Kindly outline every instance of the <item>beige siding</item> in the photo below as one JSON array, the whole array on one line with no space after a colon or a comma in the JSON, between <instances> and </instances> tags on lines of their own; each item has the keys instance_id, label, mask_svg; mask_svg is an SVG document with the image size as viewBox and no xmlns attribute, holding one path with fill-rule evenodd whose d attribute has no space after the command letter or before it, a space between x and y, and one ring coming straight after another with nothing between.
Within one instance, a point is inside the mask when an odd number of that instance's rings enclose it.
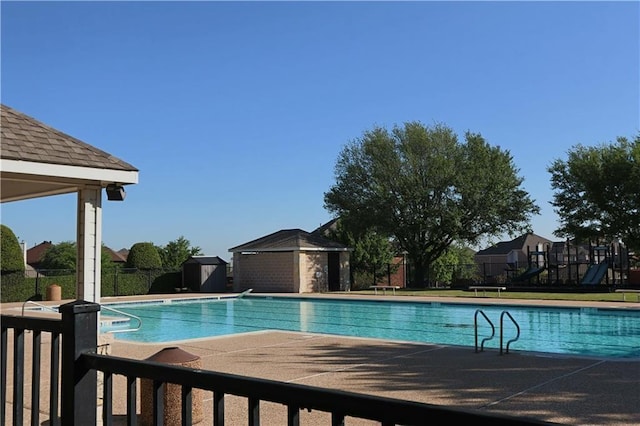
<instances>
[{"instance_id":1,"label":"beige siding","mask_svg":"<svg viewBox=\"0 0 640 426\"><path fill-rule=\"evenodd\" d=\"M294 274L294 252L262 252L255 254L246 254L234 253L234 291L239 292L250 288L257 292L293 292L297 286Z\"/></svg>"},{"instance_id":2,"label":"beige siding","mask_svg":"<svg viewBox=\"0 0 640 426\"><path fill-rule=\"evenodd\" d=\"M328 266L328 256L326 252L302 252L300 255L301 262L300 293L323 292L328 290L328 280L327 276Z\"/></svg>"},{"instance_id":3,"label":"beige siding","mask_svg":"<svg viewBox=\"0 0 640 426\"><path fill-rule=\"evenodd\" d=\"M345 291L349 291L351 286L350 281L350 252L346 251L340 253L340 286L341 290Z\"/></svg>"},{"instance_id":4,"label":"beige siding","mask_svg":"<svg viewBox=\"0 0 640 426\"><path fill-rule=\"evenodd\" d=\"M324 292L328 291L328 252L321 251L306 252L295 251L291 252L261 252L254 254L245 254L235 253L233 263L233 289L236 293L252 288L256 292L284 292L303 293ZM350 290L349 252L340 252L340 290Z\"/></svg>"}]
</instances>

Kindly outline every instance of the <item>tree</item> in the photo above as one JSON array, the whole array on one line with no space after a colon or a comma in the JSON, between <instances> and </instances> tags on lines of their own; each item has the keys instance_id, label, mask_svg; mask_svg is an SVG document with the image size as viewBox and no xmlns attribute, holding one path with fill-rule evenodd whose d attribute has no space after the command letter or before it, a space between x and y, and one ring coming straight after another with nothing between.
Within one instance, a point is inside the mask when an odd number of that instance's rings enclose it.
<instances>
[{"instance_id":1,"label":"tree","mask_svg":"<svg viewBox=\"0 0 640 426\"><path fill-rule=\"evenodd\" d=\"M40 264L42 269L59 270L75 270L77 265L77 247L76 242L70 241L65 241L51 246L44 254ZM101 250L101 267L102 271L107 271L112 270L115 266L107 249L103 243Z\"/></svg>"},{"instance_id":2,"label":"tree","mask_svg":"<svg viewBox=\"0 0 640 426\"><path fill-rule=\"evenodd\" d=\"M437 259L433 263L431 275L436 282L451 283L454 278L471 278L475 270L474 251L468 248L454 243Z\"/></svg>"},{"instance_id":3,"label":"tree","mask_svg":"<svg viewBox=\"0 0 640 426\"><path fill-rule=\"evenodd\" d=\"M1 273L23 272L25 269L25 262L22 249L17 238L11 229L5 225L0 225L0 257Z\"/></svg>"},{"instance_id":4,"label":"tree","mask_svg":"<svg viewBox=\"0 0 640 426\"><path fill-rule=\"evenodd\" d=\"M122 266L119 264L114 262L111 256L110 250L102 243L101 252L101 270L104 274L104 272L110 272L108 273L114 272L115 268L119 268Z\"/></svg>"},{"instance_id":5,"label":"tree","mask_svg":"<svg viewBox=\"0 0 640 426\"><path fill-rule=\"evenodd\" d=\"M555 190L552 203L560 219L560 227L554 232L555 236L572 238L582 241L610 241L620 238L631 250L640 251L640 132L632 142L624 137L618 137L617 142L591 147L586 147L578 144L569 151L567 160L556 159L548 169L551 174L551 188Z\"/></svg>"},{"instance_id":6,"label":"tree","mask_svg":"<svg viewBox=\"0 0 640 426\"><path fill-rule=\"evenodd\" d=\"M201 248L197 246L191 247L190 241L181 236L177 240L171 241L165 246L158 249L162 262L163 267L168 270L180 270L182 263L188 259L188 257L202 254Z\"/></svg>"},{"instance_id":7,"label":"tree","mask_svg":"<svg viewBox=\"0 0 640 426\"><path fill-rule=\"evenodd\" d=\"M42 258L40 264L42 269L60 270L64 269L71 270L75 270L77 261L77 251L75 242L67 241L52 245L47 249Z\"/></svg>"},{"instance_id":8,"label":"tree","mask_svg":"<svg viewBox=\"0 0 640 426\"><path fill-rule=\"evenodd\" d=\"M357 276L372 274L379 277L387 273L388 265L392 262L394 253L393 247L388 236L382 235L371 229L364 229L357 226L357 224L347 222L342 220L337 220L335 229L328 230L328 237L354 249L350 256L351 278L351 283L354 288L360 284L357 280Z\"/></svg>"},{"instance_id":9,"label":"tree","mask_svg":"<svg viewBox=\"0 0 640 426\"><path fill-rule=\"evenodd\" d=\"M465 143L460 143L452 129L440 124L429 128L418 122L408 122L389 131L380 127L364 132L363 136L349 143L340 154L335 168L336 182L325 195L325 208L336 215L372 228L383 235L390 235L406 253L414 269L414 284L424 286L424 278L429 266L455 242L472 245L489 236L517 233L528 230L530 217L539 213L539 209L520 186L524 180L518 176L509 152L488 145L480 134L466 132Z\"/></svg>"},{"instance_id":10,"label":"tree","mask_svg":"<svg viewBox=\"0 0 640 426\"><path fill-rule=\"evenodd\" d=\"M142 270L162 269L162 262L157 249L151 242L140 242L134 244L131 248L128 255L126 263L126 268L136 268Z\"/></svg>"}]
</instances>

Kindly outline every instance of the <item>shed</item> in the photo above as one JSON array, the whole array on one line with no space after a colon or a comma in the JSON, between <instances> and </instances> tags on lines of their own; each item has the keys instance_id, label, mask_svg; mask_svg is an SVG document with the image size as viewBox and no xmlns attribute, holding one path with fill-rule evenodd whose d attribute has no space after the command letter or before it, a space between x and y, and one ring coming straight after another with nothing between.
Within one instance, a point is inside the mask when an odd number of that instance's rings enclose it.
<instances>
[{"instance_id":1,"label":"shed","mask_svg":"<svg viewBox=\"0 0 640 426\"><path fill-rule=\"evenodd\" d=\"M226 292L227 272L226 270L227 262L217 256L190 256L182 265L182 279L183 287L196 292Z\"/></svg>"},{"instance_id":2,"label":"shed","mask_svg":"<svg viewBox=\"0 0 640 426\"><path fill-rule=\"evenodd\" d=\"M257 292L277 292L304 293L349 290L350 286L349 258L351 249L340 243L333 241L315 233L310 233L300 229L285 229L229 249L233 254L233 291L238 292L251 289Z\"/></svg>"}]
</instances>

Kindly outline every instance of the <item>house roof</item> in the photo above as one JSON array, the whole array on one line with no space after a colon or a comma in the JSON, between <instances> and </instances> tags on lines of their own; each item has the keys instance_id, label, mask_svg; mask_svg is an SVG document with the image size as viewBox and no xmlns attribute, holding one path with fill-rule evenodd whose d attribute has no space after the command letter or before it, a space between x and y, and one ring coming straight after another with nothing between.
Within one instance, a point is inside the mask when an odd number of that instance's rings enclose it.
<instances>
[{"instance_id":1,"label":"house roof","mask_svg":"<svg viewBox=\"0 0 640 426\"><path fill-rule=\"evenodd\" d=\"M43 241L43 242L31 248L26 250L26 264L31 265L37 264L41 261L44 254L49 248L53 245L51 241Z\"/></svg>"},{"instance_id":2,"label":"house roof","mask_svg":"<svg viewBox=\"0 0 640 426\"><path fill-rule=\"evenodd\" d=\"M126 258L122 256L119 252L117 252L110 248L105 246L110 256L112 262L121 263L126 263Z\"/></svg>"},{"instance_id":3,"label":"house roof","mask_svg":"<svg viewBox=\"0 0 640 426\"><path fill-rule=\"evenodd\" d=\"M481 250L476 253L476 256L491 255L504 255L508 254L514 250L526 250L529 246L531 250L535 250L537 244L540 243L545 244L553 242L548 239L532 233L526 233L510 241L506 241L500 242L486 249Z\"/></svg>"},{"instance_id":4,"label":"house roof","mask_svg":"<svg viewBox=\"0 0 640 426\"><path fill-rule=\"evenodd\" d=\"M64 133L10 107L0 104L0 136L2 143L0 154L2 185L0 196L2 202L20 200L58 194L75 192L87 185L97 185L104 187L111 183L125 184L138 183L138 170L133 166L97 148Z\"/></svg>"},{"instance_id":5,"label":"house roof","mask_svg":"<svg viewBox=\"0 0 640 426\"><path fill-rule=\"evenodd\" d=\"M348 251L350 249L342 244L330 240L320 235L310 233L300 229L288 229L286 230L281 230L241 245L229 249L230 252L244 252L248 251L265 252L292 251L296 251L300 250L307 251Z\"/></svg>"},{"instance_id":6,"label":"house roof","mask_svg":"<svg viewBox=\"0 0 640 426\"><path fill-rule=\"evenodd\" d=\"M28 265L36 265L41 262L42 258L44 254L49 248L53 246L52 241L43 241L43 242L27 250L26 256ZM108 247L105 246L112 262L125 263L126 259L122 255Z\"/></svg>"},{"instance_id":7,"label":"house roof","mask_svg":"<svg viewBox=\"0 0 640 426\"><path fill-rule=\"evenodd\" d=\"M316 235L326 236L329 232L330 231L335 231L337 227L337 224L339 220L339 218L334 218L317 228L313 231L312 230L312 234L318 234Z\"/></svg>"},{"instance_id":8,"label":"house roof","mask_svg":"<svg viewBox=\"0 0 640 426\"><path fill-rule=\"evenodd\" d=\"M191 256L182 264L193 263L204 265L214 265L227 264L227 262L217 256Z\"/></svg>"}]
</instances>

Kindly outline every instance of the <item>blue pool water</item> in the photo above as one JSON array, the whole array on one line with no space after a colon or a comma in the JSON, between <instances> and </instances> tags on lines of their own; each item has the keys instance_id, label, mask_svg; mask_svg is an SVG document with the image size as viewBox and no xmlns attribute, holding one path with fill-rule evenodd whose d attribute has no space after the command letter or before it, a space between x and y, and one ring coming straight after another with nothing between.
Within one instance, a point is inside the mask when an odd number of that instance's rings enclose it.
<instances>
[{"instance_id":1,"label":"blue pool water","mask_svg":"<svg viewBox=\"0 0 640 426\"><path fill-rule=\"evenodd\" d=\"M640 311L615 309L534 307L510 305L506 306L439 303L337 300L249 296L240 298L180 301L169 303L130 303L110 306L139 317L143 320L142 328L134 332L115 333L116 339L140 342L165 342L268 330L293 331L474 347L475 343L474 322L477 310L481 309L495 326L495 338L484 343L485 349L499 348L500 322L501 313L506 310L520 326L520 339L510 345L510 351L528 351L586 356L630 358L640 358ZM491 334L491 327L480 313L478 317L478 342ZM516 328L506 315L503 322L504 343L515 336Z\"/></svg>"}]
</instances>

